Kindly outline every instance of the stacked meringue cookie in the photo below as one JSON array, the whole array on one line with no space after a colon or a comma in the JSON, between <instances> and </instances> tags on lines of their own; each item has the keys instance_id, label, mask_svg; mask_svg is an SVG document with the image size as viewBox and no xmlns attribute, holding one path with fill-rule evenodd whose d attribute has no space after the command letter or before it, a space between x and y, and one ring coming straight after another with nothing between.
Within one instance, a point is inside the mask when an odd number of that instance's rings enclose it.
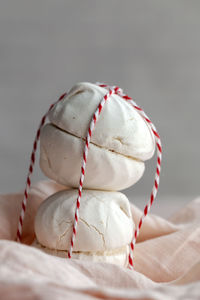
<instances>
[{"instance_id":1,"label":"stacked meringue cookie","mask_svg":"<svg viewBox=\"0 0 200 300\"><path fill-rule=\"evenodd\" d=\"M139 114L123 99L118 95L112 95L105 105L96 124L90 142L80 207L77 233L73 251L72 258L108 262L124 266L128 265L129 245L133 236L134 228L129 201L125 195L117 191L127 188L136 183L142 176L145 168L144 161L149 159L154 155L155 143L154 138L148 125ZM51 111L49 115L50 124L45 125L41 133L40 146L40 166L45 175L61 184L66 186L66 190L56 193L44 201L39 208L35 220L35 227L36 239L33 245L48 253L62 257L66 257L70 246L76 202L78 191L84 143L90 122L101 100L108 93L106 89L90 83L79 83L72 88L65 99L58 103Z\"/></svg>"}]
</instances>

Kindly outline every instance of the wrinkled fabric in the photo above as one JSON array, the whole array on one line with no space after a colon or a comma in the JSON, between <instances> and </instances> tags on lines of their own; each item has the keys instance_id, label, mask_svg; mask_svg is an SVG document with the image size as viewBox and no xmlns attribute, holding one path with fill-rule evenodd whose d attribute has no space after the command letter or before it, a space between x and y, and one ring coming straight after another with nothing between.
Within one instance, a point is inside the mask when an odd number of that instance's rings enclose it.
<instances>
[{"instance_id":1,"label":"wrinkled fabric","mask_svg":"<svg viewBox=\"0 0 200 300\"><path fill-rule=\"evenodd\" d=\"M22 244L15 242L18 220L21 207L21 202L23 197L21 193L0 196L0 299L31 299L89 299L162 299L166 300L181 299L200 299L200 198L197 198L168 220L150 214L146 217L137 242L134 254L134 270L104 263L97 263L75 260L64 259L46 254L37 249L30 246L35 237L33 227L35 214L41 202L52 194L65 188L51 180L39 182L31 188L24 222ZM136 225L142 213L138 208L132 205L132 214Z\"/></svg>"}]
</instances>

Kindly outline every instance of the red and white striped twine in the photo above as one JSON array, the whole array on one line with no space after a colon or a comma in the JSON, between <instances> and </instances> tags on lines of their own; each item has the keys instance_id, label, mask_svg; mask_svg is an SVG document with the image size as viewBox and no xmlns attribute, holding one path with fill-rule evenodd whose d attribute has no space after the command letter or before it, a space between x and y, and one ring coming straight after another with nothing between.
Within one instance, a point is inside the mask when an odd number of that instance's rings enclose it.
<instances>
[{"instance_id":1,"label":"red and white striped twine","mask_svg":"<svg viewBox=\"0 0 200 300\"><path fill-rule=\"evenodd\" d=\"M157 149L157 164L154 184L148 204L145 206L143 214L137 226L130 246L129 263L129 267L133 269L133 253L135 246L136 241L139 234L140 229L143 223L144 219L148 213L156 197L158 189L160 176L162 153L162 149L160 137L155 127L145 113L135 102L132 98L127 95L123 93L122 89L116 86L109 86L105 84L98 84L99 86L107 89L108 91L101 101L91 120L87 134L85 142L85 146L83 154L80 179L78 191L78 196L76 201L76 205L74 221L70 248L68 252L68 258L71 258L78 226L79 214L80 202L82 193L82 189L85 175L86 165L90 142L93 130L101 112L105 104L109 98L113 94L117 94L129 103L130 103L132 107L138 111L138 112L149 125L155 138ZM23 222L27 203L28 193L31 185L31 181L30 177L33 172L33 168L35 163L35 154L37 149L37 145L40 135L41 130L50 111L57 103L65 98L67 94L65 92L55 103L51 105L49 109L42 119L36 135L31 156L31 160L25 188L21 211L19 219L17 234L17 240L21 242L22 230Z\"/></svg>"},{"instance_id":2,"label":"red and white striped twine","mask_svg":"<svg viewBox=\"0 0 200 300\"><path fill-rule=\"evenodd\" d=\"M139 232L143 223L144 219L150 210L151 207L156 197L158 190L160 178L161 165L162 155L162 151L161 140L157 130L153 123L151 121L145 113L136 103L133 99L126 94L124 94L122 89L118 87L109 87L108 85L104 84L99 84L101 87L114 89L115 93L116 94L117 94L127 101L127 102L131 104L133 108L137 110L144 120L149 124L153 134L155 138L157 149L157 163L155 177L154 183L151 194L150 199L144 209L143 214L135 230L133 238L130 245L129 262L129 266L132 270L133 266L133 254L137 237L139 236Z\"/></svg>"},{"instance_id":3,"label":"red and white striped twine","mask_svg":"<svg viewBox=\"0 0 200 300\"><path fill-rule=\"evenodd\" d=\"M31 186L31 176L33 172L35 161L35 156L37 149L38 142L40 137L41 130L45 123L47 117L49 113L55 105L59 102L64 99L67 94L65 93L62 95L61 95L59 99L54 103L50 105L49 109L45 115L42 118L38 129L34 140L33 147L30 159L30 163L27 177L26 182L24 193L24 197L22 203L20 215L18 224L17 235L17 241L21 242L22 233L22 229L25 213L27 204L28 194L29 190Z\"/></svg>"}]
</instances>

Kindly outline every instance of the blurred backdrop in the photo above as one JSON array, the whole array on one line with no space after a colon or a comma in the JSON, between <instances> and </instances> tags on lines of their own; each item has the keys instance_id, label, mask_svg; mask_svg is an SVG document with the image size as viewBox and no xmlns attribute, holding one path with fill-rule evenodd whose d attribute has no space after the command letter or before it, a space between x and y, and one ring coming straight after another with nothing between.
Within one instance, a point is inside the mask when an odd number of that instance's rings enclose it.
<instances>
[{"instance_id":1,"label":"blurred backdrop","mask_svg":"<svg viewBox=\"0 0 200 300\"><path fill-rule=\"evenodd\" d=\"M163 164L159 196L163 199L173 194L181 199L191 199L200 193L200 123L199 119L200 101L200 1L168 0L163 1L155 0L103 0L99 1L89 0L36 0L32 1L22 0L1 0L0 7L0 193L7 193L22 190L25 182L33 140L41 117L51 103L78 81L105 82L120 85L145 111L155 124L161 136L163 145ZM150 195L155 169L155 159L146 164L146 172L140 182L125 192L135 199ZM44 177L37 166L34 181Z\"/></svg>"}]
</instances>

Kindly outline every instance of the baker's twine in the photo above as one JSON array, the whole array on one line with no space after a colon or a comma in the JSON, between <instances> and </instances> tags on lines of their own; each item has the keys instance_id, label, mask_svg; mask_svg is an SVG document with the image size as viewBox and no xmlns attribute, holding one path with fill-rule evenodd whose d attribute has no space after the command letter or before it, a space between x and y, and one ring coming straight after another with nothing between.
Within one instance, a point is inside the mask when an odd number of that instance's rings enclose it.
<instances>
[{"instance_id":1,"label":"baker's twine","mask_svg":"<svg viewBox=\"0 0 200 300\"><path fill-rule=\"evenodd\" d=\"M137 238L145 217L149 212L152 205L156 197L158 190L161 169L162 149L160 137L154 125L145 113L136 103L133 99L126 94L124 94L122 89L117 86L109 86L105 84L97 83L98 86L102 87L107 89L108 91L104 96L94 114L90 123L86 138L85 139L85 145L83 153L81 169L81 174L79 183L78 194L76 204L73 227L70 248L68 252L68 258L72 258L72 253L76 236L79 217L80 202L82 194L82 191L85 174L89 146L93 131L100 115L105 104L113 94L117 94L126 101L131 104L132 107L137 110L144 120L148 123L155 138L157 149L157 163L154 183L149 201L145 207L141 218L136 228L134 233L133 238L130 244L129 259L129 268L133 270L133 254ZM17 234L17 240L21 242L22 232L22 228L27 204L28 194L31 184L31 176L33 172L33 168L35 163L35 156L37 149L38 141L40 137L41 130L44 124L49 113L57 103L63 100L68 95L65 92L56 102L52 104L46 114L42 117L34 142L30 160L30 164L27 178L26 183L19 220Z\"/></svg>"},{"instance_id":2,"label":"baker's twine","mask_svg":"<svg viewBox=\"0 0 200 300\"><path fill-rule=\"evenodd\" d=\"M27 205L28 193L31 186L31 175L32 175L35 163L35 156L37 149L38 142L40 137L42 127L44 126L46 119L49 113L57 103L63 100L67 94L65 93L62 95L61 95L59 99L54 103L50 105L49 109L45 115L42 118L38 129L34 140L33 147L30 159L30 163L27 177L26 182L24 193L24 197L22 202L20 215L18 224L17 235L17 241L21 242L22 233L22 229L25 213Z\"/></svg>"}]
</instances>

